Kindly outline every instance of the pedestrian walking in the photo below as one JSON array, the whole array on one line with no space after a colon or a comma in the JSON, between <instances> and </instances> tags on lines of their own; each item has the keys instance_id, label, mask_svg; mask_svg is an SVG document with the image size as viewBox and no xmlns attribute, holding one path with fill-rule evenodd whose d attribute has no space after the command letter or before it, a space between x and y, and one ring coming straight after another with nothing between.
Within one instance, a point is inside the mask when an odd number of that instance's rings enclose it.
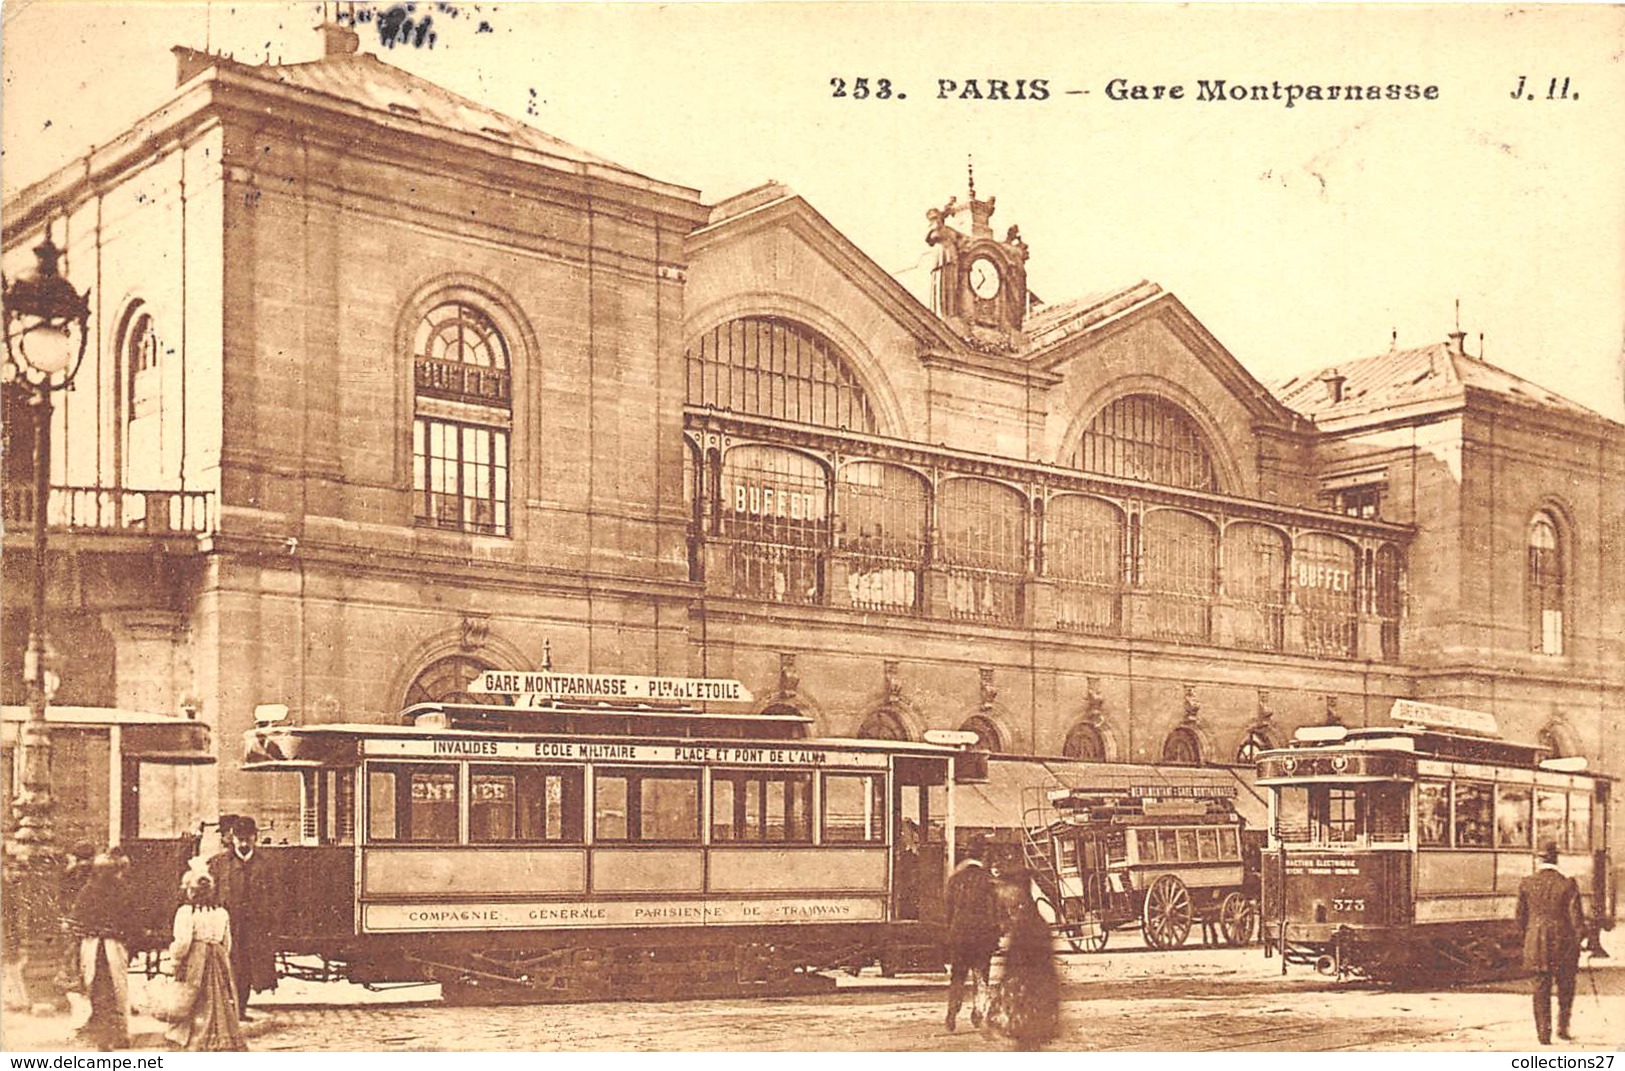
<instances>
[{"instance_id":1,"label":"pedestrian walking","mask_svg":"<svg viewBox=\"0 0 1625 1071\"><path fill-rule=\"evenodd\" d=\"M985 862L988 849L986 837L977 837L971 841L964 858L949 877L945 892L945 907L949 960L950 980L946 1026L949 1032L955 1031L958 1014L964 1002L966 985L970 987L972 1026L981 1026L989 997L988 976L992 954L998 947L1001 934L1001 914L996 883Z\"/></svg>"},{"instance_id":2,"label":"pedestrian walking","mask_svg":"<svg viewBox=\"0 0 1625 1071\"><path fill-rule=\"evenodd\" d=\"M74 932L79 939L81 977L90 1002L90 1016L79 1032L102 1052L129 1047L129 1016L127 928L132 914L126 884L129 858L117 847L94 857L91 876L75 900L71 915Z\"/></svg>"},{"instance_id":3,"label":"pedestrian walking","mask_svg":"<svg viewBox=\"0 0 1625 1071\"><path fill-rule=\"evenodd\" d=\"M1579 888L1573 878L1563 875L1557 867L1558 847L1549 841L1541 846L1538 871L1520 883L1516 916L1523 939L1523 960L1525 968L1534 972L1533 1007L1537 1036L1541 1044L1551 1044L1552 1022L1551 996L1555 984L1558 1005L1557 1036L1563 1040L1572 1040L1570 1030L1582 937L1585 927Z\"/></svg>"},{"instance_id":4,"label":"pedestrian walking","mask_svg":"<svg viewBox=\"0 0 1625 1071\"><path fill-rule=\"evenodd\" d=\"M64 992L78 992L82 986L82 972L79 942L76 938L72 914L79 895L87 885L93 873L93 864L97 853L94 844L81 841L72 848L66 860L60 879L58 903L62 912L61 921L62 930L67 939L63 943L63 955L59 983Z\"/></svg>"},{"instance_id":5,"label":"pedestrian walking","mask_svg":"<svg viewBox=\"0 0 1625 1071\"><path fill-rule=\"evenodd\" d=\"M236 989L236 1001L240 1020L248 1021L247 1004L251 992L275 990L277 983L274 951L265 928L272 892L263 864L256 851L257 823L252 816L222 816L222 837L230 846L211 858L208 865L220 905L227 911L230 923L230 958Z\"/></svg>"},{"instance_id":6,"label":"pedestrian walking","mask_svg":"<svg viewBox=\"0 0 1625 1071\"><path fill-rule=\"evenodd\" d=\"M181 881L185 901L176 911L170 955L175 977L174 995L165 1015L173 1024L164 1036L175 1047L193 1051L246 1051L246 1047L239 1023L238 996L231 963L231 930L229 912L221 906L215 882L203 859L193 859Z\"/></svg>"},{"instance_id":7,"label":"pedestrian walking","mask_svg":"<svg viewBox=\"0 0 1625 1071\"><path fill-rule=\"evenodd\" d=\"M998 1010L990 1016L998 1029L1010 1037L1020 1051L1036 1051L1056 1037L1059 1019L1059 982L1054 958L1053 935L1050 926L1044 920L1023 881L1011 881L1017 893L1007 926L1008 933L1001 977L994 1000Z\"/></svg>"}]
</instances>

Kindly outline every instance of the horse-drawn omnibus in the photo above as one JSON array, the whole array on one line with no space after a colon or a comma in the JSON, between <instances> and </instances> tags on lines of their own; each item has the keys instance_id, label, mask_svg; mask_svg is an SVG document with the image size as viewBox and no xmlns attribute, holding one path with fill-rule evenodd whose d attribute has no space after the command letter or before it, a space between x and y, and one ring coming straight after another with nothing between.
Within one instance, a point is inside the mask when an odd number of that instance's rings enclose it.
<instances>
[{"instance_id":1,"label":"horse-drawn omnibus","mask_svg":"<svg viewBox=\"0 0 1625 1071\"><path fill-rule=\"evenodd\" d=\"M1263 865L1263 918L1268 949L1281 952L1284 964L1312 964L1326 974L1393 980L1484 978L1518 973L1521 963L1515 912L1519 883L1533 872L1540 845L1556 843L1561 871L1578 879L1587 918L1611 928L1615 905L1608 854L1610 778L1585 772L1583 759L1542 760L1543 748L1501 739L1489 714L1399 700L1391 711L1392 727L1300 729L1291 746L1261 754L1259 784L1271 790L1271 834Z\"/></svg>"}]
</instances>

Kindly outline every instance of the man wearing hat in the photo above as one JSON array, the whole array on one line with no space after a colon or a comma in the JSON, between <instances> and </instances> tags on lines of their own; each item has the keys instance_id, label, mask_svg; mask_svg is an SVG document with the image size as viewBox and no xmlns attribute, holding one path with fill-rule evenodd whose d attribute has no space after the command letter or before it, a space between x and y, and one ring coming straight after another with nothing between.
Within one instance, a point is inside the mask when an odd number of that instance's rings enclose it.
<instances>
[{"instance_id":1,"label":"man wearing hat","mask_svg":"<svg viewBox=\"0 0 1625 1071\"><path fill-rule=\"evenodd\" d=\"M1558 1004L1558 1038L1571 1041L1570 1026L1582 937L1585 927L1579 888L1573 878L1563 875L1557 868L1558 846L1552 841L1541 844L1538 870L1520 883L1517 906L1517 921L1523 937L1523 960L1525 968L1535 973L1533 1002L1536 1030L1541 1045L1551 1043L1551 994L1555 980Z\"/></svg>"},{"instance_id":2,"label":"man wearing hat","mask_svg":"<svg viewBox=\"0 0 1625 1071\"><path fill-rule=\"evenodd\" d=\"M222 839L228 846L209 860L208 865L221 904L229 913L231 934L230 957L235 980L239 1019L248 1020L247 1003L251 991L275 990L276 986L275 952L265 931L265 911L270 895L267 877L256 854L257 823L251 815L223 815L220 822Z\"/></svg>"},{"instance_id":3,"label":"man wearing hat","mask_svg":"<svg viewBox=\"0 0 1625 1071\"><path fill-rule=\"evenodd\" d=\"M997 884L985 863L990 844L985 836L979 835L971 840L962 860L949 877L945 891L945 907L950 975L946 1029L951 1032L955 1029L958 1012L963 1004L967 980L971 990L971 1019L973 1027L981 1024L989 996L988 979L991 957L1000 942L1002 915Z\"/></svg>"}]
</instances>

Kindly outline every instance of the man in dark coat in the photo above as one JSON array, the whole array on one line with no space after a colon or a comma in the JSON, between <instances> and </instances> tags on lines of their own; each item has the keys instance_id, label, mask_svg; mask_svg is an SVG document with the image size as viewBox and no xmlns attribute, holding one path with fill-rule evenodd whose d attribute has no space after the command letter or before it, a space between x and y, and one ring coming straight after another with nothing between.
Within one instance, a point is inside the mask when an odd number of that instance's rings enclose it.
<instances>
[{"instance_id":1,"label":"man in dark coat","mask_svg":"<svg viewBox=\"0 0 1625 1071\"><path fill-rule=\"evenodd\" d=\"M262 862L256 857L257 823L250 816L221 816L222 839L231 846L210 858L208 867L221 903L229 914L231 938L230 956L236 987L239 1017L247 1021L247 1004L250 991L275 990L277 982L274 952L265 929L271 892Z\"/></svg>"},{"instance_id":2,"label":"man in dark coat","mask_svg":"<svg viewBox=\"0 0 1625 1071\"><path fill-rule=\"evenodd\" d=\"M980 1026L988 994L988 974L992 955L999 945L1001 930L1001 912L996 882L986 866L987 843L985 838L976 838L971 843L964 858L949 877L945 892L945 905L950 974L950 980L946 1027L951 1033L955 1028L958 1013L964 1001L967 975L971 986L971 1025Z\"/></svg>"},{"instance_id":3,"label":"man in dark coat","mask_svg":"<svg viewBox=\"0 0 1625 1071\"><path fill-rule=\"evenodd\" d=\"M1573 879L1562 874L1557 867L1558 848L1554 842L1541 847L1539 869L1520 884L1516 917L1523 936L1523 960L1525 968L1535 973L1533 1004L1537 1034L1541 1044L1551 1044L1551 994L1555 980L1558 1000L1558 1038L1572 1040L1569 1032L1582 938L1585 928L1579 888Z\"/></svg>"}]
</instances>

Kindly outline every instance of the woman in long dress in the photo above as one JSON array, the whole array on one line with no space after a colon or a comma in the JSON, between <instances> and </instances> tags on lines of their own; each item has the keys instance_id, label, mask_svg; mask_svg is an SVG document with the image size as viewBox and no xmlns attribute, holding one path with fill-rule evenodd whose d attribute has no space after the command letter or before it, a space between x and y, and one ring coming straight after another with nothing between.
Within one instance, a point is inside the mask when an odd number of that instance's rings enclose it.
<instances>
[{"instance_id":1,"label":"woman in long dress","mask_svg":"<svg viewBox=\"0 0 1625 1071\"><path fill-rule=\"evenodd\" d=\"M125 941L129 924L130 906L124 878L129 859L116 847L95 858L91 878L77 896L71 912L72 925L78 937L83 984L90 1001L90 1017L79 1032L102 1052L129 1048L128 1018L129 1008L128 981L129 957Z\"/></svg>"},{"instance_id":2,"label":"woman in long dress","mask_svg":"<svg viewBox=\"0 0 1625 1071\"><path fill-rule=\"evenodd\" d=\"M238 1021L236 987L230 960L231 931L228 911L220 906L214 880L206 869L194 866L181 881L187 900L177 910L174 922L174 939L170 949L178 993L172 1025L165 1038L178 1047L193 1051L246 1051L246 1046Z\"/></svg>"},{"instance_id":3,"label":"woman in long dress","mask_svg":"<svg viewBox=\"0 0 1625 1071\"><path fill-rule=\"evenodd\" d=\"M1054 958L1052 933L1027 890L1012 882L1015 893L1007 925L1008 936L1002 975L995 998L999 1014L989 1016L994 1028L1013 1040L1017 1049L1025 1051L1037 1050L1057 1036L1059 1024L1059 981Z\"/></svg>"}]
</instances>

